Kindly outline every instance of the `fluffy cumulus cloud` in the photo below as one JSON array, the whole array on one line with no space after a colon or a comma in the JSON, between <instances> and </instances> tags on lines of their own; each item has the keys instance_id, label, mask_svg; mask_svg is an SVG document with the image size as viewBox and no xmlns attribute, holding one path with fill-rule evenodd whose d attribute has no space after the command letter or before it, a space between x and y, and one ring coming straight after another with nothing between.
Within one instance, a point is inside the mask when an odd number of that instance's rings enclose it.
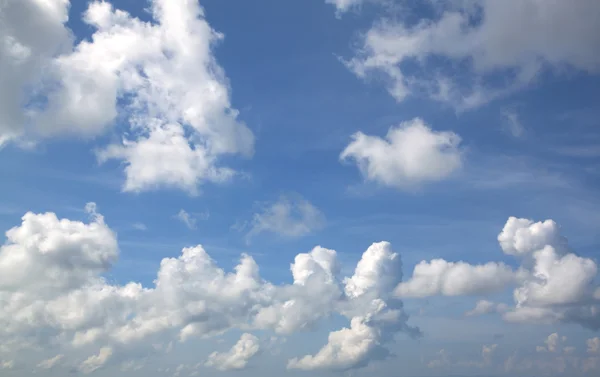
<instances>
[{"instance_id":1,"label":"fluffy cumulus cloud","mask_svg":"<svg viewBox=\"0 0 600 377\"><path fill-rule=\"evenodd\" d=\"M90 219L89 223L59 218L53 213L38 214L28 213L23 216L22 223L6 232L8 241L0 250L0 340L14 352L39 345L52 346L56 349L96 349L95 354L79 363L78 370L88 373L123 360L129 350L154 344L164 344L166 339L184 342L193 337L211 337L232 329L270 331L281 334L313 329L320 320L337 312L349 319L350 327L331 333L329 343L315 355L291 360L287 367L307 369L348 369L367 365L370 361L387 356L386 344L392 341L394 334L403 332L413 336L419 335L419 330L409 326L400 301L392 296L393 289L401 280L401 260L387 242L375 243L365 251L352 276L341 278L336 251L320 247L297 255L291 266L293 283L277 285L261 279L258 266L251 256L244 255L232 272L227 272L217 266L201 245L184 248L180 256L162 259L153 287L146 287L134 282L122 285L111 284L104 276L119 256L116 236L92 204L86 206ZM259 350L258 340L252 335L246 333L229 352L210 355L208 364L219 369L242 368ZM62 358L57 357L39 362L40 368L58 367Z\"/></svg>"},{"instance_id":2,"label":"fluffy cumulus cloud","mask_svg":"<svg viewBox=\"0 0 600 377\"><path fill-rule=\"evenodd\" d=\"M210 354L205 364L206 366L215 368L222 371L229 370L237 370L244 369L248 363L260 350L260 343L257 337L248 333L243 333L239 340L228 352L222 353L214 352Z\"/></svg>"},{"instance_id":3,"label":"fluffy cumulus cloud","mask_svg":"<svg viewBox=\"0 0 600 377\"><path fill-rule=\"evenodd\" d=\"M297 237L304 236L314 231L321 229L325 224L325 216L320 210L307 200L302 198L297 195L281 196L277 201L264 205L259 212L255 213L250 223L248 224L249 230L247 234L247 240L263 232L271 232L286 237Z\"/></svg>"},{"instance_id":4,"label":"fluffy cumulus cloud","mask_svg":"<svg viewBox=\"0 0 600 377\"><path fill-rule=\"evenodd\" d=\"M472 108L527 85L544 69L560 71L566 67L592 73L600 72L600 27L596 21L600 15L600 4L595 0L578 0L567 2L559 0L542 1L534 0L476 0L472 1L426 2L422 5L432 7L433 18L413 22L410 17L382 20L365 33L358 54L346 63L360 78L373 73L385 76L389 92L400 102L412 94L425 95L450 103L460 109ZM461 74L460 84L454 79L456 72L449 70L448 65L435 65L448 60L468 66L467 75ZM504 74L508 77L499 84L493 80L499 74ZM426 70L406 68L415 65ZM439 73L430 76L432 67Z\"/></svg>"},{"instance_id":5,"label":"fluffy cumulus cloud","mask_svg":"<svg viewBox=\"0 0 600 377\"><path fill-rule=\"evenodd\" d=\"M394 300L390 293L393 288L401 279L401 263L399 255L393 252L389 243L381 242L371 246L363 255L356 268L353 276L345 280L344 290L347 297L352 298L346 309L347 316L351 316L350 327L329 333L328 342L317 354L290 360L287 368L308 370L321 369L346 370L367 365L370 359L384 359L389 353L384 345L392 340L394 334L402 330L413 336L420 336L420 331L416 328L411 328L406 325L406 315L402 310L401 302Z\"/></svg>"},{"instance_id":6,"label":"fluffy cumulus cloud","mask_svg":"<svg viewBox=\"0 0 600 377\"><path fill-rule=\"evenodd\" d=\"M235 173L231 168L220 166L218 157L229 154L252 155L254 138L248 127L237 118L238 113L230 104L228 82L212 53L213 45L224 37L209 26L197 1L154 0L149 3L153 22L141 21L103 1L92 1L83 15L83 21L94 30L93 36L74 45L64 24L68 19L69 2L65 0L8 0L0 5L5 16L0 22L3 39L0 49L2 71L11 73L2 76L0 132L0 141L21 136L31 138L73 133L91 137L104 133L119 120L120 141L99 149L97 153L101 162L114 159L124 161L126 180L123 188L127 191L140 191L164 186L180 188L194 194L198 192L198 186L205 181L221 182L230 179ZM31 32L31 24L41 25L35 33Z\"/></svg>"},{"instance_id":7,"label":"fluffy cumulus cloud","mask_svg":"<svg viewBox=\"0 0 600 377\"><path fill-rule=\"evenodd\" d=\"M437 295L453 296L466 295L478 295L496 292L502 290L509 284L513 283L516 279L516 275L510 267L502 263L491 262L481 265L473 265L463 262L448 262L442 259L436 259L429 262L423 261L415 266L412 277L407 281L399 284L395 292L399 297L425 297Z\"/></svg>"},{"instance_id":8,"label":"fluffy cumulus cloud","mask_svg":"<svg viewBox=\"0 0 600 377\"><path fill-rule=\"evenodd\" d=\"M469 314L471 315L495 312L504 313L503 317L508 321L537 323L566 322L577 323L585 327L596 329L600 329L600 300L597 283L598 269L597 264L592 259L581 257L572 252L565 237L561 235L559 226L552 220L540 222L510 217L498 237L502 250L507 255L516 257L520 265L519 269L514 270L504 264L493 262L482 265L472 265L462 262L455 263L443 260L423 261L416 266L410 279L399 284L395 291L397 295L423 297L441 294L451 296L491 293L509 287L513 287L514 308L481 300Z\"/></svg>"},{"instance_id":9,"label":"fluffy cumulus cloud","mask_svg":"<svg viewBox=\"0 0 600 377\"><path fill-rule=\"evenodd\" d=\"M461 137L450 131L438 132L433 130L419 117L402 123L398 126L390 128L385 138L367 135L361 132L354 133L352 142L344 149L340 156L340 160L350 160L354 161L365 179L387 186L403 189L410 189L426 183L438 181L448 177L462 166L463 154L460 147Z\"/></svg>"}]
</instances>

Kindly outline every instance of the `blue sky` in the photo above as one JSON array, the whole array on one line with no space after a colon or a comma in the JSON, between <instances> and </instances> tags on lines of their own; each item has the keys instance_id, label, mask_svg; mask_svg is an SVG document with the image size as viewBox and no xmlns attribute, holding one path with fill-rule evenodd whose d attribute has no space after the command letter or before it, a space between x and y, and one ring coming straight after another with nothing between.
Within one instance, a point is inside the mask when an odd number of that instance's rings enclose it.
<instances>
[{"instance_id":1,"label":"blue sky","mask_svg":"<svg viewBox=\"0 0 600 377\"><path fill-rule=\"evenodd\" d=\"M445 376L449 375L592 376L600 369L600 294L596 263L600 246L600 134L598 130L600 87L600 32L594 18L600 11L596 1L551 2L490 0L438 2L368 0L246 1L132 1L113 2L10 0L0 7L0 35L3 39L0 118L1 228L9 232L0 254L0 286L0 322L7 330L1 332L0 365L8 375L63 375L66 371L111 376L227 375L236 373L353 375ZM231 272L243 254L249 254L260 268L260 279L220 285L201 280L219 268ZM205 254L182 255L182 248L201 245L215 262L214 270L182 274ZM305 265L297 256L318 246L336 251L338 272L322 260L330 254L310 253ZM92 309L75 323L71 316L81 304ZM146 291L125 295L129 282L139 283ZM214 297L237 297L233 310ZM427 273L424 286L415 267L422 261ZM181 264L167 271L165 257ZM96 294L100 288L113 292L103 300ZM184 329L193 329L193 336L182 341ZM298 306L288 311L281 304L295 301ZM85 304L67 301L74 297L86 297ZM385 302L385 309L373 309L374 302Z\"/></svg>"}]
</instances>

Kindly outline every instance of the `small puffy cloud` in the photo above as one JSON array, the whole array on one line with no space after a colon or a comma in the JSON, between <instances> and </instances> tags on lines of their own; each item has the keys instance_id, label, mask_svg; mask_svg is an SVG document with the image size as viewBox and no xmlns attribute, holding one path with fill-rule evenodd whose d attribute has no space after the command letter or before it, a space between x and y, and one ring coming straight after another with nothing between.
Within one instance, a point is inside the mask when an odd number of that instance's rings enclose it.
<instances>
[{"instance_id":1,"label":"small puffy cloud","mask_svg":"<svg viewBox=\"0 0 600 377\"><path fill-rule=\"evenodd\" d=\"M400 297L425 297L437 295L453 296L468 295L481 295L500 291L516 281L517 275L510 267L502 263L491 262L481 265L473 265L463 262L448 262L442 259L435 259L429 262L423 261L415 266L412 277L406 281L399 284L394 292Z\"/></svg>"},{"instance_id":2,"label":"small puffy cloud","mask_svg":"<svg viewBox=\"0 0 600 377\"><path fill-rule=\"evenodd\" d=\"M191 215L186 211L183 209L181 209L176 216L176 218L180 221L187 227L192 230L196 228L197 220Z\"/></svg>"},{"instance_id":3,"label":"small puffy cloud","mask_svg":"<svg viewBox=\"0 0 600 377\"><path fill-rule=\"evenodd\" d=\"M58 135L72 134L93 137L104 134L118 123L119 140L96 150L98 161L119 160L125 167L124 191L140 192L164 187L180 189L194 195L205 182L225 182L237 174L230 168L220 164L221 157L228 155L252 156L255 138L248 127L238 119L238 111L231 106L229 85L226 76L213 55L213 48L224 36L211 28L198 1L172 0L151 0L148 8L151 21L143 21L105 1L90 1L81 21L92 29L92 36L75 43L67 26L69 0L10 0L1 4L3 17L0 23L0 34L7 37L0 43L1 71L6 73L0 80L0 144L19 137L31 140ZM27 25L38 25L34 34Z\"/></svg>"},{"instance_id":4,"label":"small puffy cloud","mask_svg":"<svg viewBox=\"0 0 600 377\"><path fill-rule=\"evenodd\" d=\"M493 344L491 345L484 345L482 348L482 353L483 365L485 366L489 366L492 362L494 355L498 346L497 344Z\"/></svg>"},{"instance_id":5,"label":"small puffy cloud","mask_svg":"<svg viewBox=\"0 0 600 377\"><path fill-rule=\"evenodd\" d=\"M432 130L422 119L416 118L410 121L404 122L398 126L390 128L385 138L366 135L360 131L353 135L353 140L340 155L341 160L351 160L356 163L361 173L366 180L373 181L383 185L403 189L411 189L426 183L443 180L462 167L463 159L459 136L452 132L439 132Z\"/></svg>"},{"instance_id":6,"label":"small puffy cloud","mask_svg":"<svg viewBox=\"0 0 600 377\"><path fill-rule=\"evenodd\" d=\"M210 354L205 364L206 366L215 368L222 371L231 370L240 370L245 368L250 360L260 351L260 343L257 337L248 333L244 333L237 342L228 352L222 353L214 352Z\"/></svg>"},{"instance_id":7,"label":"small puffy cloud","mask_svg":"<svg viewBox=\"0 0 600 377\"><path fill-rule=\"evenodd\" d=\"M89 374L94 372L103 367L109 360L113 354L112 348L108 347L102 347L97 355L93 355L88 358L80 364L79 368L81 372L85 374Z\"/></svg>"},{"instance_id":8,"label":"small puffy cloud","mask_svg":"<svg viewBox=\"0 0 600 377\"><path fill-rule=\"evenodd\" d=\"M510 217L507 221L501 232L498 236L498 240L503 251L506 255L522 256L531 254L535 251L542 249L546 245L551 245L564 251L567 242L565 238L561 236L558 224L552 220L548 220L541 222L535 222L531 220L513 217Z\"/></svg>"},{"instance_id":9,"label":"small puffy cloud","mask_svg":"<svg viewBox=\"0 0 600 377\"><path fill-rule=\"evenodd\" d=\"M477 0L466 2L426 2L433 7L432 17L411 22L412 17L383 19L361 36L361 42L354 57L347 62L348 67L359 77L366 78L372 74L383 79L389 92L399 102L412 95L423 95L452 105L460 110L476 107L529 85L539 73L549 69L559 73L566 67L597 74L600 70L600 27L596 21L600 13L600 4L595 0L587 0L540 2L536 0ZM495 79L499 74L504 74L501 85ZM410 67L416 63L418 69L407 69L407 62ZM460 75L460 84L453 78ZM440 63L450 60L451 64ZM505 25L511 25L510 31Z\"/></svg>"},{"instance_id":10,"label":"small puffy cloud","mask_svg":"<svg viewBox=\"0 0 600 377\"><path fill-rule=\"evenodd\" d=\"M560 337L558 333L552 333L546 338L545 342L545 346L537 346L536 349L537 352L550 352L555 353L561 351L561 344L568 339L564 336Z\"/></svg>"},{"instance_id":11,"label":"small puffy cloud","mask_svg":"<svg viewBox=\"0 0 600 377\"><path fill-rule=\"evenodd\" d=\"M247 239L264 232L269 232L288 237L301 237L317 230L322 229L325 223L325 217L321 211L310 202L295 195L293 196L281 196L278 201L265 205L260 212L255 213L249 225L250 229L247 235Z\"/></svg>"},{"instance_id":12,"label":"small puffy cloud","mask_svg":"<svg viewBox=\"0 0 600 377\"><path fill-rule=\"evenodd\" d=\"M508 310L508 305L501 303L498 304L490 301L484 300L478 301L473 309L465 313L466 316L477 316L486 314L497 313L502 313Z\"/></svg>"}]
</instances>

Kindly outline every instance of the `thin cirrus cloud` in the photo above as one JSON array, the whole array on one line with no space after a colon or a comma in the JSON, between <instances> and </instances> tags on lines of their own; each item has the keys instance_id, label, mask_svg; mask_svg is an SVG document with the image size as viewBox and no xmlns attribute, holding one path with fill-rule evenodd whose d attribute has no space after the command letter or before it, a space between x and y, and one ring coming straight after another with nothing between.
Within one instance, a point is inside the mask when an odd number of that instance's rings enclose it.
<instances>
[{"instance_id":1,"label":"thin cirrus cloud","mask_svg":"<svg viewBox=\"0 0 600 377\"><path fill-rule=\"evenodd\" d=\"M369 181L373 181L382 185L402 189L413 189L425 184L443 180L449 177L461 168L463 163L463 151L460 145L462 139L456 134L449 131L438 132L433 130L419 117L390 128L384 138L367 135L361 132L357 132L352 136L353 140L343 151L340 155L341 161L353 161L358 167L364 178Z\"/></svg>"},{"instance_id":2,"label":"thin cirrus cloud","mask_svg":"<svg viewBox=\"0 0 600 377\"><path fill-rule=\"evenodd\" d=\"M399 102L413 95L425 95L433 99L450 104L459 110L471 109L525 87L535 80L539 73L547 69L559 72L565 67L596 74L600 70L600 27L597 20L600 15L600 4L595 0L555 1L519 0L498 1L492 0L478 0L466 2L423 2L434 9L435 18L409 23L401 17L395 19L383 19L362 35L360 44L355 56L344 62L359 77L365 78L372 74L383 75L385 84L391 95ZM469 67L467 84L459 84L452 78L453 72L445 72L442 66L437 67L441 73L430 75L430 68L435 67L435 59L440 57L456 62L466 62ZM429 69L422 76L403 68L403 63L412 62ZM490 78L499 73L507 73L509 78L502 85L492 84Z\"/></svg>"},{"instance_id":3,"label":"thin cirrus cloud","mask_svg":"<svg viewBox=\"0 0 600 377\"><path fill-rule=\"evenodd\" d=\"M212 48L223 36L211 28L203 17L203 10L197 2L154 0L149 3L153 22L144 22L106 2L96 1L90 2L82 20L95 31L90 39L74 44L67 26L69 1L53 0L45 2L26 0L3 3L6 42L1 45L2 72L0 95L0 144L16 139L33 139L61 134L73 134L91 137L104 134L115 125L118 116L125 113L126 129L119 141L97 149L99 162L115 159L123 162L125 176L124 191L138 192L164 187L177 188L194 195L199 193L199 186L206 182L225 182L237 174L233 169L219 164L219 157L226 155L252 156L254 137L248 126L237 119L238 111L231 107L227 81L223 71L214 58ZM26 26L31 24L40 25L34 39ZM34 100L40 102L39 106L25 110L22 105ZM32 86L40 87L33 99L27 88Z\"/></svg>"}]
</instances>

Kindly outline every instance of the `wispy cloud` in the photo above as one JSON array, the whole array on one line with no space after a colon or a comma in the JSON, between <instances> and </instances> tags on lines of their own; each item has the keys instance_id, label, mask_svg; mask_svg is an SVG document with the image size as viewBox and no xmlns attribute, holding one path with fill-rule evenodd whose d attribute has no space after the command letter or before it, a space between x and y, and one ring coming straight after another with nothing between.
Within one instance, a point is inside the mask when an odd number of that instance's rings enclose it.
<instances>
[{"instance_id":1,"label":"wispy cloud","mask_svg":"<svg viewBox=\"0 0 600 377\"><path fill-rule=\"evenodd\" d=\"M204 221L209 219L210 213L206 211L199 213L190 213L183 209L181 209L175 216L175 218L182 222L185 226L192 230L196 229L198 221Z\"/></svg>"},{"instance_id":2,"label":"wispy cloud","mask_svg":"<svg viewBox=\"0 0 600 377\"><path fill-rule=\"evenodd\" d=\"M261 233L266 232L274 233L286 237L300 237L322 228L325 224L325 216L318 208L308 201L296 195L290 195L286 196L281 196L276 202L268 203L262 207L260 211L254 214L252 219L249 223L239 224L234 224L233 228L242 231L249 228L246 238L247 242L253 237Z\"/></svg>"}]
</instances>

